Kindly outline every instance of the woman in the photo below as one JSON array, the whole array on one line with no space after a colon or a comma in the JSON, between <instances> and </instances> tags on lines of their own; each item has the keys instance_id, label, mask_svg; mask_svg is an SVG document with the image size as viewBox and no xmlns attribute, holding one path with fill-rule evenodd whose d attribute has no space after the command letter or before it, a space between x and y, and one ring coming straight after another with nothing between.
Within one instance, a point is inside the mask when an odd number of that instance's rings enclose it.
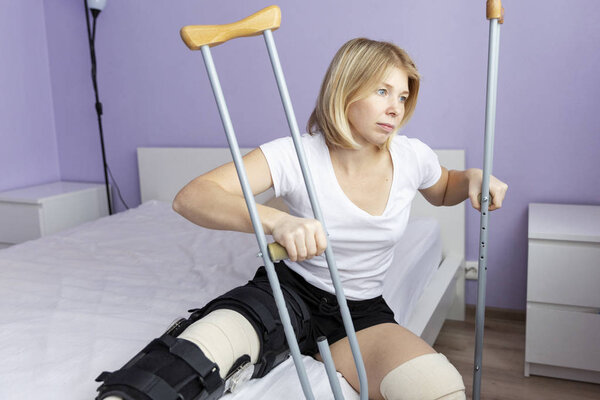
<instances>
[{"instance_id":1,"label":"woman","mask_svg":"<svg viewBox=\"0 0 600 400\"><path fill-rule=\"evenodd\" d=\"M434 152L420 140L395 135L414 113L419 89L419 74L410 57L394 44L360 38L349 41L337 52L325 76L317 102L308 124L309 133L302 138L328 231L327 236L318 220L314 221L291 138L276 139L245 155L244 162L251 187L256 195L272 187L288 206L289 212L262 205L257 206L264 231L286 248L290 260L275 265L301 351L320 360L315 339L322 335L327 337L336 368L356 390L360 390L354 363L338 309L327 265L322 255L330 240L356 331L368 378L370 399L465 399L464 384L455 368L424 341L394 321L393 314L381 296L386 271L391 262L394 245L401 237L407 224L411 202L418 189L430 203L439 206L455 205L469 198L473 207L479 210L478 196L482 181L482 170L449 171L440 165ZM214 300L169 333L180 342L192 342L219 372L219 379L204 375L205 387L211 386L208 378L215 380L213 389L202 389L216 398L222 393L222 381L246 361L256 365L254 377L263 376L285 358L287 349L264 269L260 268L251 282ZM191 221L206 228L254 232L234 166L229 163L197 178L184 187L174 200L173 209ZM508 186L492 176L489 189L493 200L488 210L500 209Z\"/></svg>"}]
</instances>

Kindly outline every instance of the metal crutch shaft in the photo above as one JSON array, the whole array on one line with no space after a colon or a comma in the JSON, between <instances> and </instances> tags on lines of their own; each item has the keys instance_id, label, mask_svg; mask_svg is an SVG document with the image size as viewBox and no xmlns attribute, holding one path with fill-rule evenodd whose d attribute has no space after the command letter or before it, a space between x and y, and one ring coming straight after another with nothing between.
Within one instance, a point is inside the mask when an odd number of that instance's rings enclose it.
<instances>
[{"instance_id":1,"label":"metal crutch shaft","mask_svg":"<svg viewBox=\"0 0 600 400\"><path fill-rule=\"evenodd\" d=\"M489 32L488 60L485 127L483 172L481 205L478 280L476 315L476 323L473 386L473 400L479 400L481 388L483 335L484 329L486 284L487 270L488 230L489 207L491 200L489 192L489 184L493 161L493 153L497 90L499 46L500 25L503 21L503 10L500 0L487 0L487 17L490 21Z\"/></svg>"},{"instance_id":2,"label":"metal crutch shaft","mask_svg":"<svg viewBox=\"0 0 600 400\"><path fill-rule=\"evenodd\" d=\"M317 339L318 348L325 365L327 375L334 395L334 399L343 399L343 395L331 355L328 343L325 337L322 336Z\"/></svg>"},{"instance_id":3,"label":"metal crutch shaft","mask_svg":"<svg viewBox=\"0 0 600 400\"><path fill-rule=\"evenodd\" d=\"M227 138L247 206L271 287L284 330L302 387L305 397L310 400L314 399L303 363L301 354L285 303L277 275L273 263L268 256L267 242L258 213L255 201L246 173L237 141L213 61L209 46L204 44L201 49L213 91Z\"/></svg>"},{"instance_id":4,"label":"metal crutch shaft","mask_svg":"<svg viewBox=\"0 0 600 400\"><path fill-rule=\"evenodd\" d=\"M327 231L325 223L317 197L312 178L303 147L296 119L285 80L272 34L271 30L265 30L263 33L276 78L280 94L285 111L292 137L307 190L308 195L315 218L319 220L326 233ZM365 368L352 321L337 269L333 253L329 242L325 254L340 311L353 356L359 379L361 400L368 400L368 386Z\"/></svg>"},{"instance_id":5,"label":"metal crutch shaft","mask_svg":"<svg viewBox=\"0 0 600 400\"><path fill-rule=\"evenodd\" d=\"M201 49L220 114L225 130L251 219L254 228L278 309L283 323L286 336L303 389L306 398L313 398L293 330L291 326L277 277L271 260L269 256L271 252L267 247L278 247L274 244L266 246L266 240L258 215L255 202L247 178L227 108L210 51L209 47L216 45L237 37L258 35L265 30L277 29L280 24L280 9L276 6L270 6L238 22L226 25L215 25L187 26L181 29L181 37L191 50ZM327 345L324 356L326 368L335 370ZM332 390L336 399L342 399L341 392L332 386Z\"/></svg>"}]
</instances>

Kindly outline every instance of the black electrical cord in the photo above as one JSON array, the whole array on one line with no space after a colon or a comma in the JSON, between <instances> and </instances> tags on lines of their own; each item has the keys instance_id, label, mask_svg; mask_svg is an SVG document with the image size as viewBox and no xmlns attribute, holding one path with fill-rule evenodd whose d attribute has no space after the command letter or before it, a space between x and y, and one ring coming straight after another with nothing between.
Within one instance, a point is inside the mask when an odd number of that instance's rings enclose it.
<instances>
[{"instance_id":1,"label":"black electrical cord","mask_svg":"<svg viewBox=\"0 0 600 400\"><path fill-rule=\"evenodd\" d=\"M128 209L130 208L124 200L122 196L119 188L114 177L113 177L112 173L108 164L107 163L107 168L109 175L111 179L114 183L117 195L118 195L118 197L126 209Z\"/></svg>"},{"instance_id":2,"label":"black electrical cord","mask_svg":"<svg viewBox=\"0 0 600 400\"><path fill-rule=\"evenodd\" d=\"M95 43L96 21L100 11L95 9L91 10L93 18L93 24L91 30L89 18L90 9L88 8L87 1L83 0L85 9L86 21L92 68L91 69L91 73L96 102L95 107L97 115L102 153L103 166L106 189L107 200L109 215L113 214L111 201L108 175L110 174L110 177L114 185L119 198L127 210L129 208L122 197L117 183L110 171L106 158L102 122L101 117L103 113L102 103L99 100L96 70L97 62L96 64Z\"/></svg>"}]
</instances>

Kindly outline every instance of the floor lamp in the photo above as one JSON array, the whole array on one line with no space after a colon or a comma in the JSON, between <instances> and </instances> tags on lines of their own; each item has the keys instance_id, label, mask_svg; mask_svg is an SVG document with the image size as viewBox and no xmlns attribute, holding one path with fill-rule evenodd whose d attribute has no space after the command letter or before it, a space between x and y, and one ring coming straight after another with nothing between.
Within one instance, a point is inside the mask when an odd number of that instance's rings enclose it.
<instances>
[{"instance_id":1,"label":"floor lamp","mask_svg":"<svg viewBox=\"0 0 600 400\"><path fill-rule=\"evenodd\" d=\"M111 200L106 158L102 124L102 104L99 100L97 81L96 68L95 37L96 19L106 5L106 0L84 0L88 37L88 41L90 50L92 69L91 71L93 84L95 95L95 107L97 115L102 153L104 177L105 181L107 201L109 215L113 215ZM92 26L90 29L90 22L89 18L90 10L93 18Z\"/></svg>"}]
</instances>

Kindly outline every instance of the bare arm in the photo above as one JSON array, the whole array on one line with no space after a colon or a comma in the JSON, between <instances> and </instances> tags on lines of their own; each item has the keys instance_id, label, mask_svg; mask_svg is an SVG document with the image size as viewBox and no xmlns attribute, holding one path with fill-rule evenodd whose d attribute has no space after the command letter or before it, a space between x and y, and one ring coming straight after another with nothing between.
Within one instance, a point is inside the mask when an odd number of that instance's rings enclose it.
<instances>
[{"instance_id":1,"label":"bare arm","mask_svg":"<svg viewBox=\"0 0 600 400\"><path fill-rule=\"evenodd\" d=\"M431 187L420 191L427 200L432 204L438 206L450 206L458 204L469 198L474 209L480 210L481 206L479 202L478 196L481 192L482 176L482 171L479 169L468 169L463 171L455 170L448 170L442 166L442 174L438 182ZM508 186L503 182L492 176L490 178L490 192L492 196L492 202L488 210L492 211L501 208Z\"/></svg>"},{"instance_id":2,"label":"bare arm","mask_svg":"<svg viewBox=\"0 0 600 400\"><path fill-rule=\"evenodd\" d=\"M196 178L182 188L173 201L174 210L195 224L211 229L241 231L251 233L253 229L247 208L234 164L230 162ZM260 149L255 149L243 158L249 181L252 190L255 195L263 192L272 187L272 180L266 159ZM266 234L270 234L275 220L282 217L285 213L276 209L257 204L261 221Z\"/></svg>"},{"instance_id":3,"label":"bare arm","mask_svg":"<svg viewBox=\"0 0 600 400\"><path fill-rule=\"evenodd\" d=\"M194 179L183 188L176 196L173 203L173 209L187 219L196 224L211 229L240 231L250 233L254 231L234 164L228 163ZM257 204L258 213L265 234L272 235L275 240L286 248L290 259L294 261L306 259L322 253L327 245L326 237L319 222L315 220L295 217L277 209ZM274 186L267 161L261 149L254 149L243 158L250 186L254 195L261 193Z\"/></svg>"}]
</instances>

